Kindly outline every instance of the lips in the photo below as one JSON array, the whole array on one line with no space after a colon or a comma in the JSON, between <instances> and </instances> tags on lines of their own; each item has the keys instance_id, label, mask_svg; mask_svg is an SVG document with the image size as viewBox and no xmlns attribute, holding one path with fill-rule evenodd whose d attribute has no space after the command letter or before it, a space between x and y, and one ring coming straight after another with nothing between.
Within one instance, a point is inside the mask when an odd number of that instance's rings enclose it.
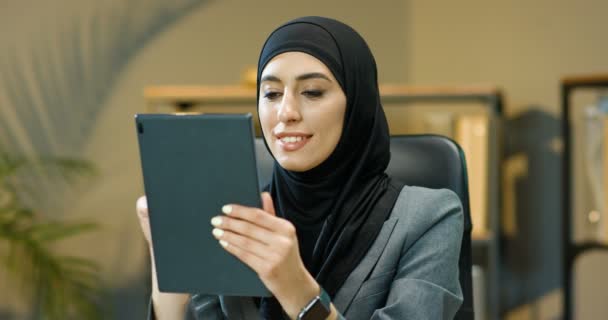
<instances>
[{"instance_id":1,"label":"lips","mask_svg":"<svg viewBox=\"0 0 608 320\"><path fill-rule=\"evenodd\" d=\"M312 136L312 135L302 133L294 132L283 132L275 135L277 144L285 151L292 152L300 149L306 145Z\"/></svg>"}]
</instances>

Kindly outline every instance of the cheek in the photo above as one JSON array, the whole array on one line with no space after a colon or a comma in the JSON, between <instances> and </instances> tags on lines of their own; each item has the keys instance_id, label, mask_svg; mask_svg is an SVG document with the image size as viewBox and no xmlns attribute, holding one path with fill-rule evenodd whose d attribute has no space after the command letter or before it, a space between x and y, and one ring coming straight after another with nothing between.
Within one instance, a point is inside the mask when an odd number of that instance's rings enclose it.
<instances>
[{"instance_id":1,"label":"cheek","mask_svg":"<svg viewBox=\"0 0 608 320\"><path fill-rule=\"evenodd\" d=\"M265 107L260 103L258 110L258 116L260 120L260 123L263 136L264 139L274 157L276 157L276 153L275 146L272 135L272 129L276 126L277 122L276 114L270 111L267 105Z\"/></svg>"},{"instance_id":2,"label":"cheek","mask_svg":"<svg viewBox=\"0 0 608 320\"><path fill-rule=\"evenodd\" d=\"M317 131L322 133L322 139L325 151L331 153L338 143L341 137L344 118L344 111L345 107L338 103L337 104L329 105L323 107L326 111L316 117L317 119Z\"/></svg>"},{"instance_id":3,"label":"cheek","mask_svg":"<svg viewBox=\"0 0 608 320\"><path fill-rule=\"evenodd\" d=\"M261 128L265 136L270 133L274 125L272 114L269 110L267 106L260 105L258 109L258 114L260 121Z\"/></svg>"},{"instance_id":4,"label":"cheek","mask_svg":"<svg viewBox=\"0 0 608 320\"><path fill-rule=\"evenodd\" d=\"M327 141L328 145L328 149L329 148L333 151L337 145L341 137L342 129L342 124L340 121L343 119L337 117L333 119L336 120L327 126L329 126L328 131L329 135Z\"/></svg>"},{"instance_id":5,"label":"cheek","mask_svg":"<svg viewBox=\"0 0 608 320\"><path fill-rule=\"evenodd\" d=\"M332 106L329 110L331 111L327 116L328 119L331 119L329 124L333 140L336 145L341 136L343 128L345 113L346 105L345 98L340 97Z\"/></svg>"}]
</instances>

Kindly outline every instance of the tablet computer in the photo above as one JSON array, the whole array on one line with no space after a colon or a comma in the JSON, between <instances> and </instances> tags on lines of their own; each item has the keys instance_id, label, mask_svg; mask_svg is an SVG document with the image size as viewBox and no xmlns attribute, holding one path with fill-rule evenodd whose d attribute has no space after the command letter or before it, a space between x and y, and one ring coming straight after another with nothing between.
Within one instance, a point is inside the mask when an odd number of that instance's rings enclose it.
<instances>
[{"instance_id":1,"label":"tablet computer","mask_svg":"<svg viewBox=\"0 0 608 320\"><path fill-rule=\"evenodd\" d=\"M212 234L211 218L221 214L221 206L232 203L261 208L260 189L258 183L253 127L251 114L205 114L191 115L155 114L139 114L135 116L145 193L147 197L152 239L159 290L165 292L197 293L242 296L271 296L269 292L254 271L222 248Z\"/></svg>"}]
</instances>

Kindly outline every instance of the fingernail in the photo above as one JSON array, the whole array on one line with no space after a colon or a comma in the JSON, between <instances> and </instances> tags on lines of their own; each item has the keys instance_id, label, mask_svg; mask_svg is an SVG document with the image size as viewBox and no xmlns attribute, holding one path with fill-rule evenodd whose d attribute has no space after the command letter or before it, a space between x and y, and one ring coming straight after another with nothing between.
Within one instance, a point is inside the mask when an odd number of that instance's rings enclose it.
<instances>
[{"instance_id":1,"label":"fingernail","mask_svg":"<svg viewBox=\"0 0 608 320\"><path fill-rule=\"evenodd\" d=\"M141 197L136 201L138 202L137 205L142 208L145 209L147 209L147 198L143 197Z\"/></svg>"},{"instance_id":2,"label":"fingernail","mask_svg":"<svg viewBox=\"0 0 608 320\"><path fill-rule=\"evenodd\" d=\"M222 208L222 212L225 214L229 214L232 213L232 206L228 205L224 205Z\"/></svg>"},{"instance_id":3,"label":"fingernail","mask_svg":"<svg viewBox=\"0 0 608 320\"><path fill-rule=\"evenodd\" d=\"M220 245L224 246L222 247L226 247L228 246L228 242L227 242L223 240L219 240Z\"/></svg>"},{"instance_id":4,"label":"fingernail","mask_svg":"<svg viewBox=\"0 0 608 320\"><path fill-rule=\"evenodd\" d=\"M213 217L211 220L211 224L214 226L218 226L222 224L222 218L220 217Z\"/></svg>"},{"instance_id":5,"label":"fingernail","mask_svg":"<svg viewBox=\"0 0 608 320\"><path fill-rule=\"evenodd\" d=\"M215 228L212 231L213 235L217 237L221 237L224 233L225 232L221 229Z\"/></svg>"}]
</instances>

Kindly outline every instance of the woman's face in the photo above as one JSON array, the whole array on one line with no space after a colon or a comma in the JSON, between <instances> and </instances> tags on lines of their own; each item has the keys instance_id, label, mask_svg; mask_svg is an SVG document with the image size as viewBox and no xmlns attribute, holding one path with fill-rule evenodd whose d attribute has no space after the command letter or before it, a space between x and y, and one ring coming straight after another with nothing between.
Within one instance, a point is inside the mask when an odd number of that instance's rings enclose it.
<instances>
[{"instance_id":1,"label":"woman's face","mask_svg":"<svg viewBox=\"0 0 608 320\"><path fill-rule=\"evenodd\" d=\"M266 64L261 76L259 100L259 116L265 139L273 155L280 165L286 170L302 172L316 167L329 157L338 143L341 136L346 106L346 97L339 84L324 63L309 54L298 52L287 52L276 56Z\"/></svg>"}]
</instances>

